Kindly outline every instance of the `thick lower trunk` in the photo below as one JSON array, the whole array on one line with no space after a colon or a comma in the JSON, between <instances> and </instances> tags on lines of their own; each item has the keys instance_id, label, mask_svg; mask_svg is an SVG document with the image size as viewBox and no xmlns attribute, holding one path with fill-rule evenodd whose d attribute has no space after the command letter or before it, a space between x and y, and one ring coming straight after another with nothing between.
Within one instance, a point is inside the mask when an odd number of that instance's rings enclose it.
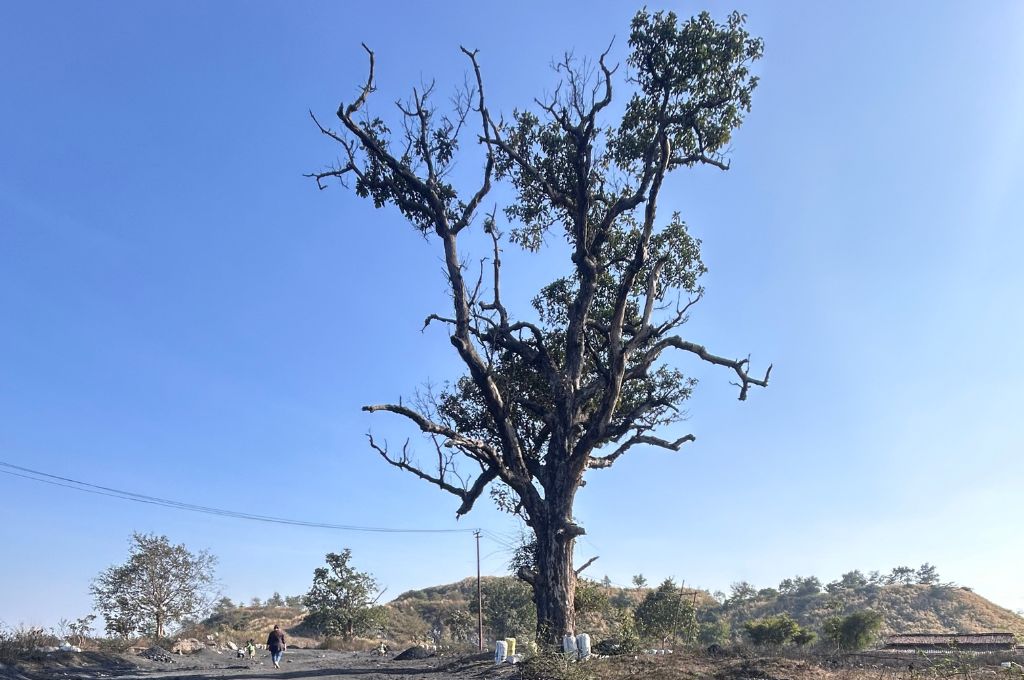
<instances>
[{"instance_id":1,"label":"thick lower trunk","mask_svg":"<svg viewBox=\"0 0 1024 680\"><path fill-rule=\"evenodd\" d=\"M536 561L533 588L537 614L537 641L560 644L564 634L575 634L574 602L576 579L572 563L574 538L561 527L556 529L542 527L535 530L537 542Z\"/></svg>"}]
</instances>

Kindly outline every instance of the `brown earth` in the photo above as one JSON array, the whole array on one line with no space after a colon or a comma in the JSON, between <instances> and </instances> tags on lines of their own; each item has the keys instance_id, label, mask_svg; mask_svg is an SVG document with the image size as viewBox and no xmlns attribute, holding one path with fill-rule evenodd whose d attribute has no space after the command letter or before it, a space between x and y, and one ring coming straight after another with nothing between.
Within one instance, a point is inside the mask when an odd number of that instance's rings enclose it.
<instances>
[{"instance_id":1,"label":"brown earth","mask_svg":"<svg viewBox=\"0 0 1024 680\"><path fill-rule=\"evenodd\" d=\"M149 661L135 656L88 653L53 657L15 668L0 668L0 678L7 680L142 680L146 679L187 680L315 680L520 680L517 666L494 666L489 654L458 657L440 657L400 662L363 652L342 652L307 650L289 650L280 670L274 669L263 651L254 662L206 650L193 655L178 657L171 663ZM666 656L596 659L574 669L573 677L583 680L584 675L596 680L963 680L998 680L1011 674L1024 679L1018 672L1001 669L999 664L1005 657L984 655L968 660L928 660L917 657L869 654L828 657L747 656L736 654L716 658L697 653Z\"/></svg>"}]
</instances>

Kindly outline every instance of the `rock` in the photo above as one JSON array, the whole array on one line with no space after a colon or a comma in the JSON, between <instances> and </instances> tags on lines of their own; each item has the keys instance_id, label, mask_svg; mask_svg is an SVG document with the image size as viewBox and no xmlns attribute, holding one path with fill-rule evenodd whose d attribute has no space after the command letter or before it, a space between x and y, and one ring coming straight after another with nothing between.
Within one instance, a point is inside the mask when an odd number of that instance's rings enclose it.
<instances>
[{"instance_id":1,"label":"rock","mask_svg":"<svg viewBox=\"0 0 1024 680\"><path fill-rule=\"evenodd\" d=\"M226 645L233 651L237 651L238 649L237 645L232 641L230 641L230 640L226 642Z\"/></svg>"},{"instance_id":2,"label":"rock","mask_svg":"<svg viewBox=\"0 0 1024 680\"><path fill-rule=\"evenodd\" d=\"M192 654L204 648L204 643L197 639L191 638L187 639L181 639L175 642L174 646L172 647L171 652L181 655L184 654Z\"/></svg>"}]
</instances>

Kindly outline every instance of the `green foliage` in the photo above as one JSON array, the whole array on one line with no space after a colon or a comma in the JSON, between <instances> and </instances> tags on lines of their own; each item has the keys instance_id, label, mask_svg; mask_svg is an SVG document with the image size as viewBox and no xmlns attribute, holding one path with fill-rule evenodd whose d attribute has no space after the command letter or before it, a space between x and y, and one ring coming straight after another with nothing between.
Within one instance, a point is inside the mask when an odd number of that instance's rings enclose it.
<instances>
[{"instance_id":1,"label":"green foliage","mask_svg":"<svg viewBox=\"0 0 1024 680\"><path fill-rule=\"evenodd\" d=\"M487 582L483 589L483 606L484 622L494 638L518 637L527 635L536 629L537 622L536 609L529 586L514 578L500 578Z\"/></svg>"},{"instance_id":2,"label":"green foliage","mask_svg":"<svg viewBox=\"0 0 1024 680\"><path fill-rule=\"evenodd\" d=\"M647 594L635 611L637 628L642 638L655 640L666 641L671 637L681 637L684 642L691 643L697 639L697 627L694 608L690 596L670 578L661 583L658 587Z\"/></svg>"},{"instance_id":3,"label":"green foliage","mask_svg":"<svg viewBox=\"0 0 1024 680\"><path fill-rule=\"evenodd\" d=\"M828 618L823 625L823 631L825 638L841 649L852 651L863 649L873 643L882 625L883 618L880 613L870 610L862 610L844 617L836 616Z\"/></svg>"},{"instance_id":4,"label":"green foliage","mask_svg":"<svg viewBox=\"0 0 1024 680\"><path fill-rule=\"evenodd\" d=\"M916 578L918 583L924 585L937 585L939 582L939 575L936 567L928 563L923 563L916 573Z\"/></svg>"},{"instance_id":5,"label":"green foliage","mask_svg":"<svg viewBox=\"0 0 1024 680\"><path fill-rule=\"evenodd\" d=\"M452 609L446 613L442 621L444 626L447 631L449 638L452 642L466 642L475 638L475 634L478 621L476 616L464 609Z\"/></svg>"},{"instance_id":6,"label":"green foliage","mask_svg":"<svg viewBox=\"0 0 1024 680\"><path fill-rule=\"evenodd\" d=\"M100 573L93 581L91 589L97 608L105 616L107 633L127 638L137 633L147 633L160 638L165 636L167 627L180 623L187 619L200 617L208 611L212 600L213 570L217 559L204 550L193 554L182 544L173 546L166 536L134 533L130 540L129 557L125 564L112 566Z\"/></svg>"},{"instance_id":7,"label":"green foliage","mask_svg":"<svg viewBox=\"0 0 1024 680\"><path fill-rule=\"evenodd\" d=\"M586 579L580 579L577 583L574 604L576 615L585 615L592 614L601 615L608 611L611 605L606 590L596 582Z\"/></svg>"},{"instance_id":8,"label":"green foliage","mask_svg":"<svg viewBox=\"0 0 1024 680\"><path fill-rule=\"evenodd\" d=\"M729 642L731 638L731 628L727 620L717 617L699 623L698 628L698 641L705 646L713 644L723 645Z\"/></svg>"},{"instance_id":9,"label":"green foliage","mask_svg":"<svg viewBox=\"0 0 1024 680\"><path fill-rule=\"evenodd\" d=\"M364 634L382 626L386 617L386 610L382 607L375 606L379 595L375 595L378 586L376 580L370 574L358 571L350 564L352 550L346 549L341 553L330 553L326 555L327 567L319 567L314 572L313 583L304 601L309 613L306 618L306 623L327 636L342 636L347 642L357 635Z\"/></svg>"},{"instance_id":10,"label":"green foliage","mask_svg":"<svg viewBox=\"0 0 1024 680\"><path fill-rule=\"evenodd\" d=\"M817 634L812 630L805 628L800 628L792 637L793 643L799 646L805 646L814 642L817 638Z\"/></svg>"},{"instance_id":11,"label":"green foliage","mask_svg":"<svg viewBox=\"0 0 1024 680\"><path fill-rule=\"evenodd\" d=\"M790 642L803 645L811 642L816 637L814 633L803 628L788 614L784 613L748 621L744 625L744 629L752 644L760 646L780 646Z\"/></svg>"},{"instance_id":12,"label":"green foliage","mask_svg":"<svg viewBox=\"0 0 1024 680\"><path fill-rule=\"evenodd\" d=\"M266 600L265 606L270 607L281 607L285 606L285 602L283 597L278 592L274 592L271 597Z\"/></svg>"},{"instance_id":13,"label":"green foliage","mask_svg":"<svg viewBox=\"0 0 1024 680\"><path fill-rule=\"evenodd\" d=\"M641 574L636 574L631 578L632 583L635 588L639 589L647 587L648 583L646 578Z\"/></svg>"}]
</instances>

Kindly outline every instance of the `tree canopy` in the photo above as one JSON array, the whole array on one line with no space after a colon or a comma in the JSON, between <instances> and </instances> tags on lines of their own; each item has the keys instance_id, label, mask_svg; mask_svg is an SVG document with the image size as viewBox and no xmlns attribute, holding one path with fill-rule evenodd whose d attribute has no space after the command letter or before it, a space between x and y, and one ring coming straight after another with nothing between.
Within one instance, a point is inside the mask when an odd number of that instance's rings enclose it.
<instances>
[{"instance_id":1,"label":"tree canopy","mask_svg":"<svg viewBox=\"0 0 1024 680\"><path fill-rule=\"evenodd\" d=\"M141 633L164 637L168 627L189 618L199 617L208 611L211 606L216 558L207 551L191 552L183 544L173 545L166 536L135 533L131 536L128 560L124 564L112 566L100 573L93 582L91 589L97 607L104 616L108 632L125 638Z\"/></svg>"},{"instance_id":2,"label":"tree canopy","mask_svg":"<svg viewBox=\"0 0 1024 680\"><path fill-rule=\"evenodd\" d=\"M325 558L328 566L315 568L312 586L303 601L309 612L305 621L321 633L330 636L340 636L347 640L357 635L366 633L383 624L385 616L383 608L376 605L381 593L373 576L368 573L358 571L350 564L351 550L346 548L340 553L328 553Z\"/></svg>"},{"instance_id":3,"label":"tree canopy","mask_svg":"<svg viewBox=\"0 0 1024 680\"><path fill-rule=\"evenodd\" d=\"M574 539L585 532L572 515L573 501L587 471L609 469L638 446L678 451L694 434L664 436L664 430L682 420L697 381L673 364L669 354L676 351L730 370L742 401L753 386L767 386L770 370L751 375L749 358L722 357L679 332L703 294L701 245L680 214L660 215L658 205L671 172L703 166L726 170L733 133L749 110L757 79L749 69L762 53L762 41L745 31L745 16L733 12L721 24L706 12L684 21L672 13L641 10L630 25L626 102L621 117L613 119L611 104L621 79L606 50L594 63L567 55L554 66L560 82L552 95L505 117L489 109L479 51L462 48L472 75L448 112L437 111L434 83L414 90L408 100L397 104L397 123L366 113L365 103L376 92L375 55L368 47L369 76L350 103L337 107L338 131L313 118L321 132L339 145L340 163L310 175L321 189L336 179L379 207L392 205L419 233L440 245L451 301L450 311L428 315L424 325L443 324L467 372L437 391L428 390L413 400L369 405L363 410L401 415L425 434L432 448L431 464L420 464L407 442L398 452L371 434L368 444L386 461L458 497L457 516L465 515L487 489L502 508L521 516L536 536L536 568L519 572L533 587L539 627L555 637L573 630L575 575L572 563ZM538 289L530 309L514 313L502 295L503 249L510 245L535 253L557 238L569 246L566 271ZM475 271L461 246L473 228L489 241L488 265ZM511 189L512 201L485 212L485 202L499 181ZM456 186L452 170L478 161L479 177L469 186Z\"/></svg>"}]
</instances>

